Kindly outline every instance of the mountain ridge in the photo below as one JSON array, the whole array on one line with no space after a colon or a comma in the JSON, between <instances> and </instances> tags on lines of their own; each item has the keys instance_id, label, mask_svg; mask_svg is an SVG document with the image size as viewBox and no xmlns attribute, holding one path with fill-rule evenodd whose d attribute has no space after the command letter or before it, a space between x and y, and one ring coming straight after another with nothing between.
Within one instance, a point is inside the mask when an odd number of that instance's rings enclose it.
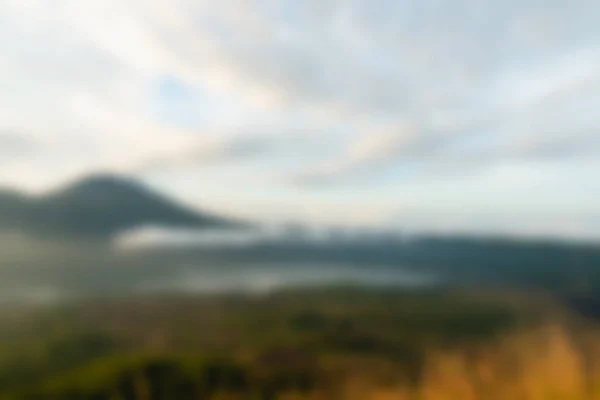
<instances>
[{"instance_id":1,"label":"mountain ridge","mask_svg":"<svg viewBox=\"0 0 600 400\"><path fill-rule=\"evenodd\" d=\"M73 238L84 238L107 239L123 231L137 228L147 225L158 225L187 228L231 227L245 224L202 211L192 210L177 203L166 196L152 190L138 180L124 176L105 174L95 174L83 178L63 187L38 196L31 196L21 192L7 188L0 188L0 231L19 231L23 233L46 236L51 235Z\"/></svg>"}]
</instances>

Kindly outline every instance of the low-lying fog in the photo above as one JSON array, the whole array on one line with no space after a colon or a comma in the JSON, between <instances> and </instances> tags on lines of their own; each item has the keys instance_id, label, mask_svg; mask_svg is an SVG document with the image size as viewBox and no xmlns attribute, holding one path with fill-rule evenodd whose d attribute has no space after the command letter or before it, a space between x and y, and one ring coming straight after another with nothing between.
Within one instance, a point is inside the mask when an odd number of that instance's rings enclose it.
<instances>
[{"instance_id":1,"label":"low-lying fog","mask_svg":"<svg viewBox=\"0 0 600 400\"><path fill-rule=\"evenodd\" d=\"M179 231L155 228L147 228L116 237L111 246L68 242L48 242L22 237L4 238L2 242L7 255L0 263L0 302L37 302L46 303L76 296L92 296L116 293L120 295L150 292L188 292L206 293L232 291L264 293L281 288L332 285L351 285L411 287L436 284L437 280L434 275L395 266L333 261L302 261L292 257L279 261L265 261L243 257L229 260L225 255L245 247L275 242L322 243L338 240L351 240L350 236L303 235L283 234L269 230L239 231Z\"/></svg>"}]
</instances>

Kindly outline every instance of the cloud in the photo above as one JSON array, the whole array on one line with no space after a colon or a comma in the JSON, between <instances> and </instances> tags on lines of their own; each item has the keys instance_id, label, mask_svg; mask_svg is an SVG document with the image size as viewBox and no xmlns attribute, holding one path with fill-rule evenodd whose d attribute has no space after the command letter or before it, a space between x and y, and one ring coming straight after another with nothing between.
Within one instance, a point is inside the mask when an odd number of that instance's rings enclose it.
<instances>
[{"instance_id":1,"label":"cloud","mask_svg":"<svg viewBox=\"0 0 600 400\"><path fill-rule=\"evenodd\" d=\"M234 125L227 127L205 131L193 137L182 146L173 147L149 153L149 157L140 159L136 166L132 166L131 170L136 173L147 174L154 171L163 172L167 170L179 171L183 169L199 167L208 168L221 168L235 166L243 168L250 163L257 164L265 164L268 168L276 158L279 165L299 163L309 158L309 154L317 154L322 153L315 147L327 148L327 139L321 137L322 130L312 124L300 121L292 128L286 123L273 122L269 124L259 123L242 126Z\"/></svg>"},{"instance_id":2,"label":"cloud","mask_svg":"<svg viewBox=\"0 0 600 400\"><path fill-rule=\"evenodd\" d=\"M494 1L474 6L468 1L454 2L452 6L431 8L412 1L363 3L350 1L304 2L300 5L287 1L256 7L247 2L228 0L218 5L204 1L177 0L79 2L68 0L51 6L40 3L26 5L13 1L5 1L3 31L7 47L4 76L9 76L15 90L26 94L22 100L9 98L24 121L34 114L40 122L37 131L52 125L54 131L69 131L96 123L88 114L86 120L73 122L73 112L82 113L77 104L83 93L89 100L117 110L116 114L145 126L155 123L143 110L145 87L154 80L167 74L215 96L229 96L232 102L240 101L252 110L283 113L297 107L312 109L314 120L324 110L339 111L338 124L362 116L416 112L432 116L450 105L479 113L502 114L502 107L514 107L532 96L536 98L567 90L572 81L595 73L591 52L564 53L574 60L566 68L560 65L566 61L555 55L559 46L540 46L540 41L556 38L568 50L587 27L585 16L594 5L583 1L578 7L563 8L559 2L539 8L533 4ZM134 136L117 117L111 119L113 136ZM573 32L562 31L561 21L579 21ZM153 135L143 141L161 140L160 127L155 127ZM536 64L557 66L557 70L540 71ZM516 62L520 54L531 54L530 60ZM37 67L42 58L45 67ZM536 29L545 35L535 36Z\"/></svg>"},{"instance_id":3,"label":"cloud","mask_svg":"<svg viewBox=\"0 0 600 400\"><path fill-rule=\"evenodd\" d=\"M198 144L194 144L189 147L153 156L146 160L143 160L133 169L138 172L145 173L155 170L162 170L174 168L180 168L192 165L216 165L231 162L239 162L265 154L273 150L272 138L256 136L244 137L240 138L222 137L216 136L210 139L207 139Z\"/></svg>"},{"instance_id":4,"label":"cloud","mask_svg":"<svg viewBox=\"0 0 600 400\"><path fill-rule=\"evenodd\" d=\"M402 226L403 230L406 234L417 233L452 234L500 236L515 236L527 238L539 238L581 240L596 242L600 237L598 222L598 216L583 215L576 212L558 213L520 213L482 212L427 212L411 209L406 209L397 213L392 219Z\"/></svg>"},{"instance_id":5,"label":"cloud","mask_svg":"<svg viewBox=\"0 0 600 400\"><path fill-rule=\"evenodd\" d=\"M214 180L215 194L224 183L220 170L231 170L229 178L254 175L271 179L264 191L288 190L288 194L317 183L334 190L337 183L345 183L379 190L421 183L433 185L506 166L535 163L541 168L592 158L599 153L600 31L596 20L600 7L594 0L565 1L511 0L432 2L412 0L376 0L368 2L349 0L266 1L224 0L104 0L45 2L0 1L0 131L26 132L32 144L0 136L0 180L40 188L99 168L148 176L165 173L193 176L201 165L206 180L190 179L203 194ZM180 94L160 92L166 80Z\"/></svg>"},{"instance_id":6,"label":"cloud","mask_svg":"<svg viewBox=\"0 0 600 400\"><path fill-rule=\"evenodd\" d=\"M4 166L12 161L25 158L39 151L43 148L41 143L33 137L10 130L0 131L0 165Z\"/></svg>"},{"instance_id":7,"label":"cloud","mask_svg":"<svg viewBox=\"0 0 600 400\"><path fill-rule=\"evenodd\" d=\"M33 149L37 148L37 141L34 139L26 135L11 131L5 130L7 131L0 131L0 149L4 154L15 153L19 153L26 152Z\"/></svg>"},{"instance_id":8,"label":"cloud","mask_svg":"<svg viewBox=\"0 0 600 400\"><path fill-rule=\"evenodd\" d=\"M407 122L402 126L401 124L379 128L375 131L370 131L350 139L340 155L336 157L318 163L307 168L292 172L286 179L299 184L329 184L344 178L351 177L361 170L367 170L380 167L404 154L411 154L416 149L419 137L423 133L419 131L420 127L413 123Z\"/></svg>"},{"instance_id":9,"label":"cloud","mask_svg":"<svg viewBox=\"0 0 600 400\"><path fill-rule=\"evenodd\" d=\"M559 57L551 66L541 65L524 72L502 72L466 106L454 108L434 107L418 110L410 117L414 121L410 133L406 133L406 123L404 119L389 121L384 134L375 123L365 129L344 145L344 150L339 154L290 174L289 181L298 184L333 184L355 180L364 183L364 174L372 175L387 168L404 164L417 167L423 173L412 176L427 176L433 171L438 177L446 174L469 173L504 162L547 160L596 156L600 154L600 117L592 110L600 104L600 49L586 48L575 52L568 57Z\"/></svg>"}]
</instances>

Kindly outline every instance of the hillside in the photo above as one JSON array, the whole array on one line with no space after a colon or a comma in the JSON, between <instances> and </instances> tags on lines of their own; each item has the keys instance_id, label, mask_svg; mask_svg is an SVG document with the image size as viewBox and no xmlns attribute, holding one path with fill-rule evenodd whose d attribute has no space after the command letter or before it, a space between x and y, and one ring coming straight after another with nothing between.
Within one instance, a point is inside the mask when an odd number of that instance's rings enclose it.
<instances>
[{"instance_id":1,"label":"hillside","mask_svg":"<svg viewBox=\"0 0 600 400\"><path fill-rule=\"evenodd\" d=\"M16 229L21 226L29 211L31 206L30 199L18 192L6 189L0 189L0 226L5 229Z\"/></svg>"},{"instance_id":2,"label":"hillside","mask_svg":"<svg viewBox=\"0 0 600 400\"><path fill-rule=\"evenodd\" d=\"M77 400L156 400L160 399L255 400L514 400L597 400L600 386L600 331L595 321L584 321L571 314L550 298L529 293L431 293L381 292L340 287L321 290L289 290L262 297L233 295L195 296L145 296L105 301L91 301L55 308L16 310L0 314L0 400L72 399Z\"/></svg>"},{"instance_id":3,"label":"hillside","mask_svg":"<svg viewBox=\"0 0 600 400\"><path fill-rule=\"evenodd\" d=\"M0 231L17 231L37 235L59 235L66 237L107 238L119 232L145 225L162 225L172 227L198 228L235 225L233 221L206 213L192 211L152 191L136 181L116 176L104 175L97 175L80 180L65 188L39 197L30 197L11 190L0 190Z\"/></svg>"}]
</instances>

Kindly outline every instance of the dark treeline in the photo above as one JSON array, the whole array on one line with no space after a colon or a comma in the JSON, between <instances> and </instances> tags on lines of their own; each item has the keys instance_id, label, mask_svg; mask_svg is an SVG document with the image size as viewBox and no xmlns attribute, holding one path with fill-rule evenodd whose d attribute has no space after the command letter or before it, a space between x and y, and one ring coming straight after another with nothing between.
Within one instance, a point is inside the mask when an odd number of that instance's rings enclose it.
<instances>
[{"instance_id":1,"label":"dark treeline","mask_svg":"<svg viewBox=\"0 0 600 400\"><path fill-rule=\"evenodd\" d=\"M447 284L478 284L522 286L532 286L553 289L584 291L600 291L600 246L544 241L524 241L513 239L462 237L436 237L432 236L408 241L393 239L365 242L324 242L319 244L300 241L281 241L258 244L242 248L180 248L173 250L159 249L154 251L154 256L176 257L189 260L223 260L235 262L336 262L354 264L368 268L374 265L411 268L440 274Z\"/></svg>"},{"instance_id":2,"label":"dark treeline","mask_svg":"<svg viewBox=\"0 0 600 400\"><path fill-rule=\"evenodd\" d=\"M287 270L313 264L343 264L376 271L381 268L410 270L430 274L439 278L439 282L445 285L525 289L534 288L570 295L598 296L600 292L600 248L591 245L494 239L447 237L430 237L407 241L399 239L362 242L340 242L276 241L259 243L245 247L227 246L188 246L144 248L120 251L106 244L74 241L49 244L43 241L33 241L28 245L26 239L15 239L15 244L4 242L10 251L3 251L0 273L1 282L38 283L44 285L57 285L73 290L104 292L130 290L133 284L172 278L180 272L207 267L243 268L268 264ZM13 257L12 253L19 249L23 250Z\"/></svg>"}]
</instances>

